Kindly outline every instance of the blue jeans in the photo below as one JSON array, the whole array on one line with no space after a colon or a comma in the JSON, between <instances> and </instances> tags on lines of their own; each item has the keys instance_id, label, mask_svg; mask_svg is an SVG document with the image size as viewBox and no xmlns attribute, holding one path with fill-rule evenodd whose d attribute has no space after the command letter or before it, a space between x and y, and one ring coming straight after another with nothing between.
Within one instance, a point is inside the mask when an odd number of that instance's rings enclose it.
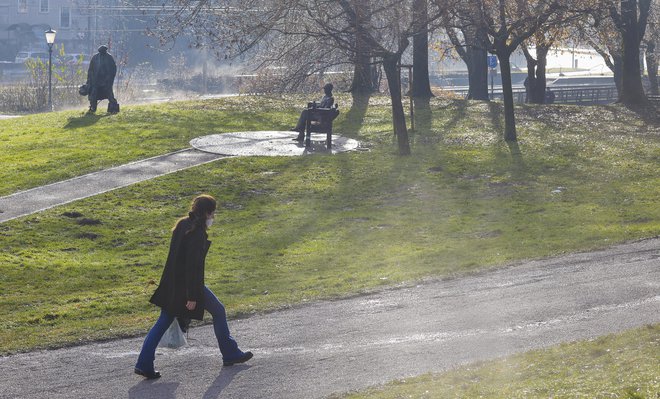
<instances>
[{"instance_id":1,"label":"blue jeans","mask_svg":"<svg viewBox=\"0 0 660 399\"><path fill-rule=\"evenodd\" d=\"M215 335L224 361L231 361L243 355L236 342L230 334L227 322L225 309L223 305L209 288L204 287L204 302L205 310L212 314ZM165 310L161 310L160 316L149 332L144 342L137 362L136 367L145 372L154 371L154 366L155 353L158 343L176 317L169 315Z\"/></svg>"}]
</instances>

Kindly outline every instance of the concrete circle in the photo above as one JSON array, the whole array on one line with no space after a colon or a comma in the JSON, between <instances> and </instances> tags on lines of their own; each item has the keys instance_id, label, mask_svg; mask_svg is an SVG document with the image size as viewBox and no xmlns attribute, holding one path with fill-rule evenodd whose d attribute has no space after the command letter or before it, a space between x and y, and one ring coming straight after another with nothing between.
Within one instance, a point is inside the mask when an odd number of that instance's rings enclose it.
<instances>
[{"instance_id":1,"label":"concrete circle","mask_svg":"<svg viewBox=\"0 0 660 399\"><path fill-rule=\"evenodd\" d=\"M310 136L312 142L310 148L306 148L304 144L295 141L298 132L284 131L256 131L252 132L237 132L209 135L196 138L190 141L190 145L198 150L217 154L239 156L299 156L314 153L330 153L334 154L354 150L359 146L358 141L333 134L331 151L327 150L325 142L327 135L314 133Z\"/></svg>"}]
</instances>

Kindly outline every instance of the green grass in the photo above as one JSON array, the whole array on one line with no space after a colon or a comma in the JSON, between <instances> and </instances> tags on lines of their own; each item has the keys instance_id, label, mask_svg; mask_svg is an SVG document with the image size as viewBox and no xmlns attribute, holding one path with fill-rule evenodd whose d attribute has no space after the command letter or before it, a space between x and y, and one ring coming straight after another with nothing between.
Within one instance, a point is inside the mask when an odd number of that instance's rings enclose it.
<instances>
[{"instance_id":1,"label":"green grass","mask_svg":"<svg viewBox=\"0 0 660 399\"><path fill-rule=\"evenodd\" d=\"M548 349L532 351L506 358L458 368L444 373L427 375L390 383L384 386L346 395L343 399L464 398L582 398L597 399L601 398L656 399L660 391L660 361L658 357L660 350L660 325L653 325L619 334L602 337L592 340L563 344Z\"/></svg>"},{"instance_id":2,"label":"green grass","mask_svg":"<svg viewBox=\"0 0 660 399\"><path fill-rule=\"evenodd\" d=\"M375 97L364 113L345 105L335 130L362 141L371 151L295 158L232 158L218 161L0 224L0 354L145 333L157 313L147 301L161 273L173 222L186 213L191 198L204 191L217 197L220 205L210 237L213 242L207 261L206 281L227 306L231 316L275 309L307 301L345 296L426 278L466 273L519 260L603 247L622 242L660 234L659 126L649 124L620 107L529 106L517 109L520 141L512 148L499 140L502 125L500 104L434 100L428 112L418 111L417 131L412 137L413 157L396 156L387 101ZM288 127L298 114L288 100L242 98L128 107L118 115L98 118L92 127L67 129L49 121L53 135L43 133L48 119L64 124L77 114L70 112L34 116L0 122L0 140L16 144L12 153L2 152L4 193L150 155L183 148L192 137L220 131L263 130ZM58 148L52 158L35 150ZM65 217L66 212L79 212L82 217ZM273 111L261 114L260 106Z\"/></svg>"},{"instance_id":3,"label":"green grass","mask_svg":"<svg viewBox=\"0 0 660 399\"><path fill-rule=\"evenodd\" d=\"M272 106L262 111L263 100L251 97L241 97L239 101L212 102L208 104L180 102L141 106L127 107L118 115L110 115L100 111L95 115L88 115L81 111L71 111L37 114L10 120L0 120L0 145L4 149L0 154L0 164L4 166L0 171L0 196L133 161L158 155L188 147L191 139L205 134L238 131L288 129L300 103L289 104L282 100L276 100L278 112Z\"/></svg>"}]
</instances>

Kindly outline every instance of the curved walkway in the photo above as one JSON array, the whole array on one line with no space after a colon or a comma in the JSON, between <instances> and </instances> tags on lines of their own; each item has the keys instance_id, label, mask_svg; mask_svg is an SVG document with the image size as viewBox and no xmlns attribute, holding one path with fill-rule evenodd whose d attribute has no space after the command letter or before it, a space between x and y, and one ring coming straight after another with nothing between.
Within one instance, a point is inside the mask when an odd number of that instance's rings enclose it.
<instances>
[{"instance_id":1,"label":"curved walkway","mask_svg":"<svg viewBox=\"0 0 660 399\"><path fill-rule=\"evenodd\" d=\"M465 364L504 356L569 341L587 339L660 321L660 238L617 246L606 250L535 261L462 278L431 282L411 287L388 290L344 300L321 302L229 322L232 333L244 350L252 350L256 355L249 363L223 368L211 325L191 329L188 346L177 350L159 349L156 364L164 377L155 381L146 381L132 373L143 338L127 339L57 350L35 352L0 358L0 397L10 399L66 398L193 399L243 398L258 399L314 399L429 372L439 372Z\"/></svg>"},{"instance_id":2,"label":"curved walkway","mask_svg":"<svg viewBox=\"0 0 660 399\"><path fill-rule=\"evenodd\" d=\"M292 140L298 134L294 132L268 131L260 132L243 132L218 134L192 139L191 144L194 148L179 151L80 176L75 178L31 189L0 198L0 223L74 201L92 196L188 168L217 160L229 156L297 156L328 152L320 141L325 139L325 135L313 135L313 146L309 149ZM335 135L332 153L345 152L357 148L359 142Z\"/></svg>"}]
</instances>

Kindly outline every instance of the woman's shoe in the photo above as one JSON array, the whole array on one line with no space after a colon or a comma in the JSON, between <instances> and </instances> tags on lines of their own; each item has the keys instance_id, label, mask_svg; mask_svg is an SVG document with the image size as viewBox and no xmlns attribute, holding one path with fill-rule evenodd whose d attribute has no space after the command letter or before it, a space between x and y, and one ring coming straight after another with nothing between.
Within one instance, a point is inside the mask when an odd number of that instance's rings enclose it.
<instances>
[{"instance_id":1,"label":"woman's shoe","mask_svg":"<svg viewBox=\"0 0 660 399\"><path fill-rule=\"evenodd\" d=\"M146 372L136 367L134 370L135 374L141 375L147 379L157 379L161 377L161 375L159 371L154 371Z\"/></svg>"},{"instance_id":2,"label":"woman's shoe","mask_svg":"<svg viewBox=\"0 0 660 399\"><path fill-rule=\"evenodd\" d=\"M239 358L229 361L225 360L224 362L223 360L223 366L231 366L235 364L247 362L249 360L253 357L253 353L249 351L242 354Z\"/></svg>"}]
</instances>

